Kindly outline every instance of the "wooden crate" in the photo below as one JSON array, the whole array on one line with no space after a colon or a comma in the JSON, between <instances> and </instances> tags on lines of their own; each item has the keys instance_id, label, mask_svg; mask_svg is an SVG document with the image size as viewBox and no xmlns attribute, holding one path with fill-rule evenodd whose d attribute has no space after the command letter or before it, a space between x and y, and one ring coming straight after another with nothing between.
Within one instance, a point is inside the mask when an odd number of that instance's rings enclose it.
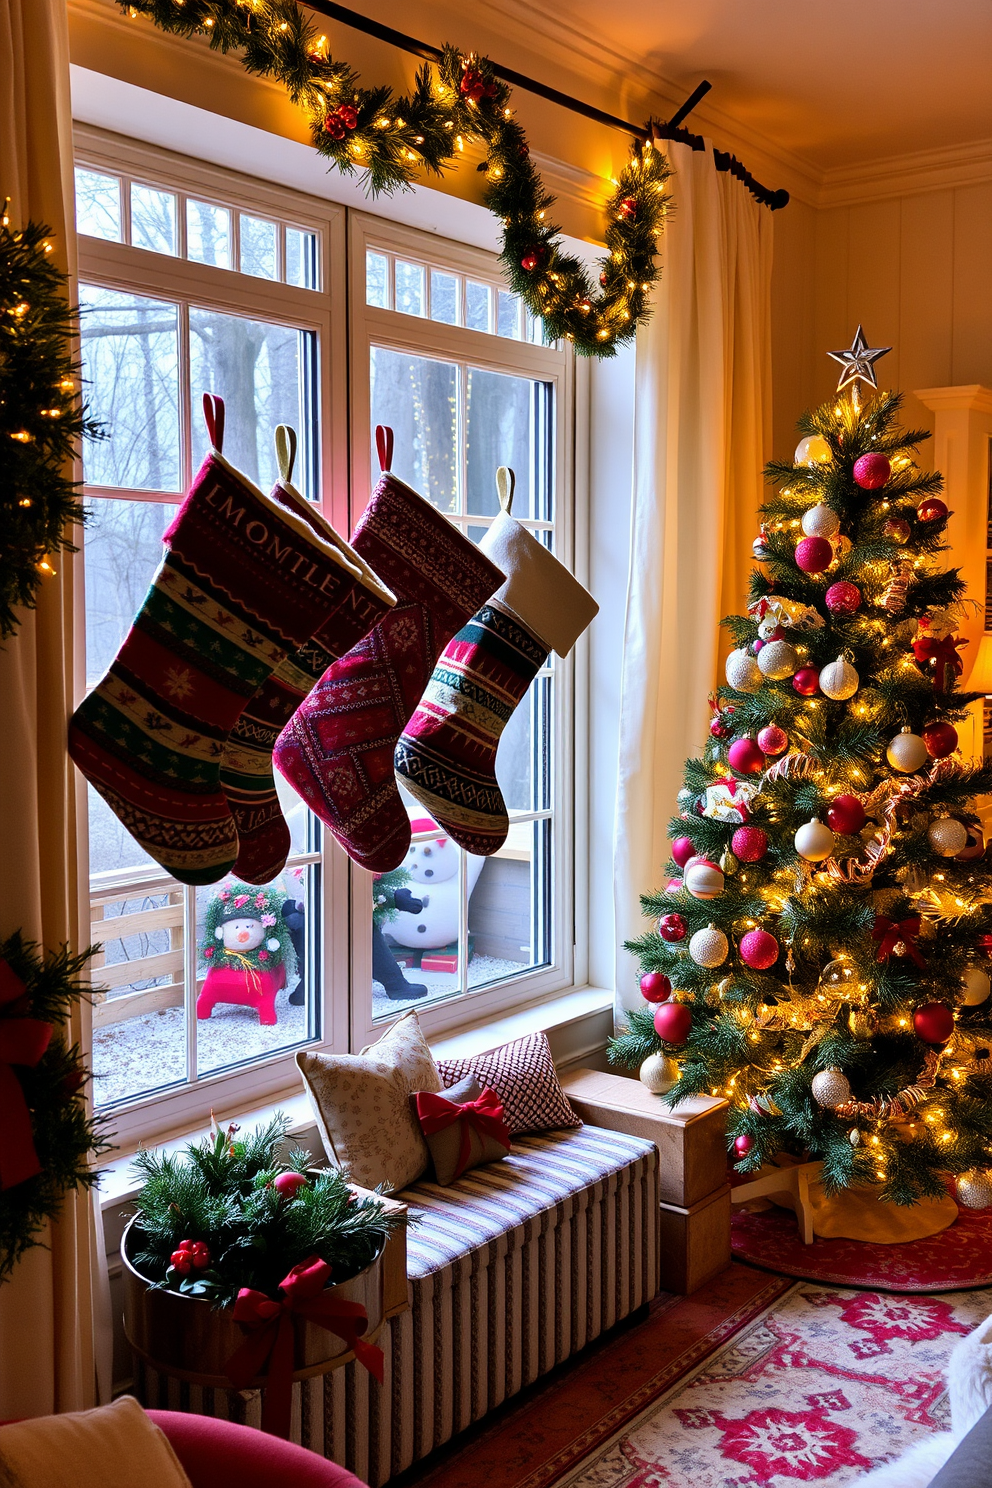
<instances>
[{"instance_id":1,"label":"wooden crate","mask_svg":"<svg viewBox=\"0 0 992 1488\"><path fill-rule=\"evenodd\" d=\"M730 1220L731 1208L731 1189L726 1186L690 1207L661 1204L659 1216L661 1251L661 1289L686 1295L694 1292L727 1267L731 1260Z\"/></svg>"}]
</instances>

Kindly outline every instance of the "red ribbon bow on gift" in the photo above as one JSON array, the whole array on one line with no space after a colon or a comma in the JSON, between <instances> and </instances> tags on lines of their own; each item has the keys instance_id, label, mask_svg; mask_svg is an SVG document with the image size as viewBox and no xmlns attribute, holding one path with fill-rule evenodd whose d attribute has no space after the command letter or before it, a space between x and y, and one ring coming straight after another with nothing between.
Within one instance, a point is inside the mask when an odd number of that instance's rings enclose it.
<instances>
[{"instance_id":1,"label":"red ribbon bow on gift","mask_svg":"<svg viewBox=\"0 0 992 1488\"><path fill-rule=\"evenodd\" d=\"M912 648L916 659L920 664L933 662L933 681L935 690L942 693L949 690L952 679L958 677L963 669L963 662L958 653L958 648L968 643L966 638L962 637L947 636L941 639L928 635L924 635L913 642Z\"/></svg>"},{"instance_id":2,"label":"red ribbon bow on gift","mask_svg":"<svg viewBox=\"0 0 992 1488\"><path fill-rule=\"evenodd\" d=\"M368 1327L367 1311L361 1303L348 1301L324 1290L332 1268L315 1254L292 1269L279 1285L285 1297L279 1301L251 1288L241 1288L233 1310L233 1318L250 1330L244 1342L226 1362L226 1372L235 1388L246 1389L267 1365L262 1407L262 1429L286 1439L290 1433L294 1352L293 1313L321 1325L343 1340L381 1385L383 1378L383 1352L360 1337Z\"/></svg>"},{"instance_id":3,"label":"red ribbon bow on gift","mask_svg":"<svg viewBox=\"0 0 992 1488\"><path fill-rule=\"evenodd\" d=\"M45 1053L53 1032L51 1024L25 1014L29 1007L25 984L6 961L0 961L0 1190L8 1189L37 1175L42 1170L34 1144L30 1114L21 1084L13 1065L34 1067Z\"/></svg>"},{"instance_id":4,"label":"red ribbon bow on gift","mask_svg":"<svg viewBox=\"0 0 992 1488\"><path fill-rule=\"evenodd\" d=\"M428 1136L443 1130L457 1122L461 1125L459 1154L454 1177L459 1178L468 1166L471 1148L470 1132L474 1129L480 1138L490 1136L509 1151L511 1144L511 1136L504 1119L504 1109L495 1091L487 1085L476 1100L460 1104L449 1101L441 1095L429 1092L417 1092L416 1097L417 1114L424 1135Z\"/></svg>"},{"instance_id":5,"label":"red ribbon bow on gift","mask_svg":"<svg viewBox=\"0 0 992 1488\"><path fill-rule=\"evenodd\" d=\"M920 969L926 964L917 947L915 942L921 926L920 916L913 916L897 922L884 915L877 915L875 925L872 931L872 938L879 942L876 960L880 963L889 960L897 944L902 942L907 953Z\"/></svg>"}]
</instances>

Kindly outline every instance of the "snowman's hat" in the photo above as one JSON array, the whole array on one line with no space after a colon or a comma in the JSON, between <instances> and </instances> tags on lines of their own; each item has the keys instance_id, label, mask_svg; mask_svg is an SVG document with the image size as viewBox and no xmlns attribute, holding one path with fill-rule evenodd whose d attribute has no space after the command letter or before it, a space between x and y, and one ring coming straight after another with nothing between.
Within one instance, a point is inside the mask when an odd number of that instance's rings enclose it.
<instances>
[{"instance_id":1,"label":"snowman's hat","mask_svg":"<svg viewBox=\"0 0 992 1488\"><path fill-rule=\"evenodd\" d=\"M432 832L437 834L437 841L440 846L448 838L434 820L428 817L422 817L411 820L410 825L412 834Z\"/></svg>"}]
</instances>

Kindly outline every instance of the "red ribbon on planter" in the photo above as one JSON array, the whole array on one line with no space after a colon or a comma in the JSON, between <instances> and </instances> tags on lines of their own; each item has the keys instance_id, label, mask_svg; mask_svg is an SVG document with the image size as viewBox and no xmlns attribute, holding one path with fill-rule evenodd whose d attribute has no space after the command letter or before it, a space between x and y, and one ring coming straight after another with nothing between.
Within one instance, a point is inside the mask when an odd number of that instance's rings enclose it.
<instances>
[{"instance_id":1,"label":"red ribbon on planter","mask_svg":"<svg viewBox=\"0 0 992 1488\"><path fill-rule=\"evenodd\" d=\"M286 1439L290 1436L294 1347L293 1313L322 1326L343 1340L381 1385L383 1378L383 1352L360 1337L368 1327L367 1309L360 1303L346 1300L324 1291L332 1268L316 1255L295 1266L279 1284L285 1298L276 1300L255 1289L242 1288L233 1309L233 1318L250 1330L244 1342L226 1362L226 1372L236 1389L244 1389L265 1369L266 1383L262 1398L262 1429Z\"/></svg>"},{"instance_id":2,"label":"red ribbon on planter","mask_svg":"<svg viewBox=\"0 0 992 1488\"><path fill-rule=\"evenodd\" d=\"M876 960L880 963L888 961L892 954L896 945L901 941L905 946L907 954L920 969L926 964L916 945L916 939L921 927L921 917L913 916L897 922L884 915L877 915L875 925L872 931L872 938L879 943Z\"/></svg>"},{"instance_id":3,"label":"red ribbon on planter","mask_svg":"<svg viewBox=\"0 0 992 1488\"><path fill-rule=\"evenodd\" d=\"M25 984L6 961L0 961L0 1190L11 1188L37 1175L42 1170L34 1144L30 1113L21 1084L13 1065L34 1067L45 1053L53 1032L52 1025L40 1019L22 1015L30 1008Z\"/></svg>"},{"instance_id":4,"label":"red ribbon on planter","mask_svg":"<svg viewBox=\"0 0 992 1488\"><path fill-rule=\"evenodd\" d=\"M487 1085L476 1100L462 1104L450 1101L439 1094L419 1091L416 1095L417 1116L425 1136L439 1132L458 1122L461 1126L459 1155L454 1176L459 1177L467 1168L471 1147L470 1131L474 1129L480 1137L490 1136L509 1151L511 1144L511 1136L504 1119L504 1109L495 1091Z\"/></svg>"}]
</instances>

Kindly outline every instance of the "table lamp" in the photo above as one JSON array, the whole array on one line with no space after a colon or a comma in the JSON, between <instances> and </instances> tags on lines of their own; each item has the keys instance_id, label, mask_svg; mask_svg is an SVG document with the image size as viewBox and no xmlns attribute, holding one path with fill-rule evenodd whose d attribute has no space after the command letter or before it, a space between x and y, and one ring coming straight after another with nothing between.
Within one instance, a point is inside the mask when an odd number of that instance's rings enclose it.
<instances>
[{"instance_id":1,"label":"table lamp","mask_svg":"<svg viewBox=\"0 0 992 1488\"><path fill-rule=\"evenodd\" d=\"M974 665L964 691L980 693L992 698L992 634L985 634L980 642Z\"/></svg>"}]
</instances>

